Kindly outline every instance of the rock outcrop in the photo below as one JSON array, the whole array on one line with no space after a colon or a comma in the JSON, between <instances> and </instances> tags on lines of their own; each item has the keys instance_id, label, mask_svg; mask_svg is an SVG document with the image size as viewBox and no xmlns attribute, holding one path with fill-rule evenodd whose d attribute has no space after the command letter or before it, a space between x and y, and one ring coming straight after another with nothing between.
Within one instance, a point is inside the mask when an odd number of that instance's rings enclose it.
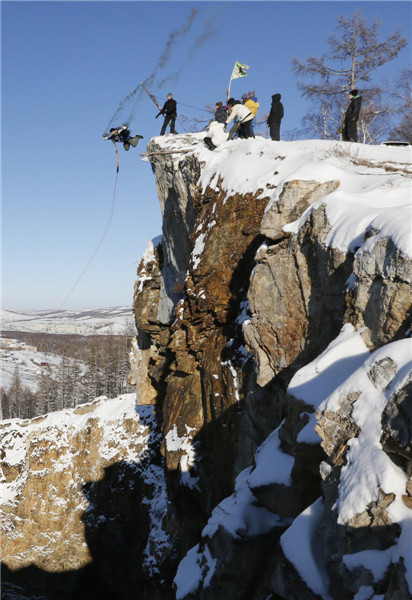
<instances>
[{"instance_id":1,"label":"rock outcrop","mask_svg":"<svg viewBox=\"0 0 412 600\"><path fill-rule=\"evenodd\" d=\"M150 424L149 459L139 463L143 474L155 464L158 486L139 486L143 509L136 508L141 532L131 555L141 566L123 586L128 591L139 581L140 598L171 600L312 600L411 599L412 575L407 541L412 522L411 445L411 252L405 228L410 181L405 165L407 149L391 149L391 170L383 171L385 148L359 147L357 155L342 151L340 144L312 141L280 144L261 139L229 141L210 153L199 134L154 138L148 145L163 217L163 236L150 242L139 266L133 299L137 333L131 352L131 382L136 386L138 410L154 410L155 420ZM11 554L5 563L14 569L27 563ZM156 520L147 502L161 497Z\"/></svg>"},{"instance_id":2,"label":"rock outcrop","mask_svg":"<svg viewBox=\"0 0 412 600\"><path fill-rule=\"evenodd\" d=\"M167 533L162 529L166 498L163 471L157 463L152 446L156 443L156 426L152 407L136 407L134 393L110 400L102 398L74 409L54 413L31 420L11 420L0 423L2 487L2 598L20 597L64 599L69 598L102 598L131 597L144 578L153 579L164 558L162 551L167 541ZM162 597L147 586L148 597ZM158 581L154 587L162 590Z\"/></svg>"},{"instance_id":3,"label":"rock outcrop","mask_svg":"<svg viewBox=\"0 0 412 600\"><path fill-rule=\"evenodd\" d=\"M175 582L178 598L218 599L223 598L352 598L366 582L374 592L390 586L390 574L374 580L360 564L350 585L345 564L347 549L337 556L327 538L351 536L352 521L338 526L333 508L339 478L336 471L344 464L348 440L360 436L360 426L349 416L362 391L352 390L338 412L330 413L331 424L322 417L317 430L323 441L315 434L316 412L325 393L319 392L318 402L307 402L290 385L296 375L335 343L346 348L348 365L354 369L351 344L361 345L358 367L369 352L406 337L410 324L411 260L404 247L375 227L376 213L352 231L349 243L332 243L346 227L344 211L337 215L334 206L345 193L343 168L330 170L335 177L323 178L293 177L286 151L272 152L270 165L248 190L248 168L237 186L220 161L232 161L230 149L215 152L210 166L204 151L195 146L201 173L198 189L190 188L195 213L190 231L189 261L167 340L165 330L152 335L148 377L158 392L156 399L165 442L161 448L170 479L169 496L181 526L179 544L193 547L179 566ZM307 514L314 515L313 532L326 526L317 543L326 558L318 568L322 585L312 587L290 556L290 531L300 531ZM405 420L411 411L405 399L401 418L396 410L397 428L384 426L382 436L408 475L410 464ZM159 189L171 185L170 172L180 172L175 189L182 188L181 173L198 178L199 168L184 155L166 158L153 156ZM400 530L396 520L378 518L368 521L369 542L362 528L363 549L377 549L380 535L387 539L387 548L393 547ZM329 394L352 373L340 358L329 365L336 386L327 388ZM262 477L262 454L278 464L271 479ZM378 491L375 514L381 514L392 493ZM239 141L245 148L244 156L266 152L259 144ZM165 247L169 226L166 221L158 253L167 254ZM287 480L275 472L285 461L290 462ZM393 574L402 572L402 560L390 560ZM402 166L398 176L387 177L402 187L405 177ZM333 156L333 147L328 146L323 157ZM154 141L148 150L155 152L161 149ZM262 524L254 530L252 514ZM135 314L139 329L142 325L140 311ZM177 150L184 142L167 142ZM339 580L338 590L327 582ZM175 444L166 443L173 431ZM311 538L306 539L306 549L311 550ZM234 515L245 513L238 523ZM200 141L192 138L192 147Z\"/></svg>"}]
</instances>

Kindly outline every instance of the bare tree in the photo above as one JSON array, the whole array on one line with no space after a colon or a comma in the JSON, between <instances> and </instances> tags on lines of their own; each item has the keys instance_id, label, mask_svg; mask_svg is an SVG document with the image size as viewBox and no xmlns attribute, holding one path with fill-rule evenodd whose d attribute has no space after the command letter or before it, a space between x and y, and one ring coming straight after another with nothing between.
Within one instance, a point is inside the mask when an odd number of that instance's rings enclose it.
<instances>
[{"instance_id":1,"label":"bare tree","mask_svg":"<svg viewBox=\"0 0 412 600\"><path fill-rule=\"evenodd\" d=\"M396 82L395 88L391 89L391 94L397 103L397 106L395 111L398 117L398 123L391 129L391 138L397 140L402 140L407 141L412 144L412 69L404 69Z\"/></svg>"},{"instance_id":2,"label":"bare tree","mask_svg":"<svg viewBox=\"0 0 412 600\"><path fill-rule=\"evenodd\" d=\"M380 130L377 124L380 115L385 115L390 109L389 102L377 102L381 92L381 87L373 82L372 77L378 68L396 58L407 42L398 29L385 40L379 40L379 31L380 23L375 20L372 25L368 25L364 17L356 9L351 17L338 17L336 30L327 40L329 52L321 57L309 57L304 63L294 56L292 60L292 69L298 80L298 87L303 95L311 99L315 109L305 119L305 124L324 139L330 139L336 137L336 126L341 122L346 109L348 91L362 86L364 101L369 108L363 108L362 129L364 141L376 141L376 131Z\"/></svg>"},{"instance_id":3,"label":"bare tree","mask_svg":"<svg viewBox=\"0 0 412 600\"><path fill-rule=\"evenodd\" d=\"M46 371L42 371L41 377L36 395L37 399L36 406L36 416L58 410L58 404L57 400L58 396L58 385L55 379L51 375L49 369Z\"/></svg>"},{"instance_id":4,"label":"bare tree","mask_svg":"<svg viewBox=\"0 0 412 600\"><path fill-rule=\"evenodd\" d=\"M12 418L9 399L7 390L4 388L0 388L0 397L1 401L0 410L0 420Z\"/></svg>"},{"instance_id":5,"label":"bare tree","mask_svg":"<svg viewBox=\"0 0 412 600\"><path fill-rule=\"evenodd\" d=\"M10 409L10 413L12 418L22 418L22 403L23 387L21 379L20 371L18 366L16 366L14 372L12 380L10 386L8 390L8 394Z\"/></svg>"}]
</instances>

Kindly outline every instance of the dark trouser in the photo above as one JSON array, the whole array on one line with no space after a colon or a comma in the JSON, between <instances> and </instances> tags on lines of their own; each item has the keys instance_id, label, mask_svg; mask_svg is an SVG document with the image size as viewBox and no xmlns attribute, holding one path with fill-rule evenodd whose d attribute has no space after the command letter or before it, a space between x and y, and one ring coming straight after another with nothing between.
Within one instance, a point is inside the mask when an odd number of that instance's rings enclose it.
<instances>
[{"instance_id":1,"label":"dark trouser","mask_svg":"<svg viewBox=\"0 0 412 600\"><path fill-rule=\"evenodd\" d=\"M211 138L209 137L205 137L204 140L205 143L208 148L213 151L216 147L213 143Z\"/></svg>"},{"instance_id":2,"label":"dark trouser","mask_svg":"<svg viewBox=\"0 0 412 600\"><path fill-rule=\"evenodd\" d=\"M270 123L269 127L270 131L270 136L272 140L276 141L280 141L280 123Z\"/></svg>"},{"instance_id":3,"label":"dark trouser","mask_svg":"<svg viewBox=\"0 0 412 600\"><path fill-rule=\"evenodd\" d=\"M166 131L167 126L170 120L170 132L172 133L176 133L175 130L175 123L176 117L173 115L166 115L164 121L161 131L160 135L164 135Z\"/></svg>"},{"instance_id":4,"label":"dark trouser","mask_svg":"<svg viewBox=\"0 0 412 600\"><path fill-rule=\"evenodd\" d=\"M348 141L357 142L357 122L355 121L350 121L344 123L342 134L342 140L344 141Z\"/></svg>"},{"instance_id":5,"label":"dark trouser","mask_svg":"<svg viewBox=\"0 0 412 600\"><path fill-rule=\"evenodd\" d=\"M228 140L232 140L237 133L237 132L239 128L239 123L237 122L235 122L229 131Z\"/></svg>"},{"instance_id":6,"label":"dark trouser","mask_svg":"<svg viewBox=\"0 0 412 600\"><path fill-rule=\"evenodd\" d=\"M251 137L254 137L252 126L252 120L251 120L244 122L239 125L238 134L239 138L242 138L247 139Z\"/></svg>"}]
</instances>

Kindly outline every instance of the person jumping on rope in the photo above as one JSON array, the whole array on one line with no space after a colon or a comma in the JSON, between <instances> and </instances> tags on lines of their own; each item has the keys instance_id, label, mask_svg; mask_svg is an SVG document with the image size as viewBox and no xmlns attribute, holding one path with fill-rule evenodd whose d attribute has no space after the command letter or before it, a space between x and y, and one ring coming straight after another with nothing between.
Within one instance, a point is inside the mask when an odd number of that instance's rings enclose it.
<instances>
[{"instance_id":1,"label":"person jumping on rope","mask_svg":"<svg viewBox=\"0 0 412 600\"><path fill-rule=\"evenodd\" d=\"M138 143L139 139L143 139L143 135L137 135L132 137L129 130L125 124L121 126L116 128L111 128L109 132L105 132L102 137L106 140L111 140L115 142L119 142L123 143L124 148L127 152L131 146L136 147Z\"/></svg>"}]
</instances>

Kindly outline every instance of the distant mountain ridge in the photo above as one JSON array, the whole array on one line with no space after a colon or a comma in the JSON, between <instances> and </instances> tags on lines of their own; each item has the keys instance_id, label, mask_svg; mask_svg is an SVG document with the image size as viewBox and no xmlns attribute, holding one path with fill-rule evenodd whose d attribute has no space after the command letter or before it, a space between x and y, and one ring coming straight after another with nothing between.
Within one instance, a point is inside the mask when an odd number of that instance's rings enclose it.
<instances>
[{"instance_id":1,"label":"distant mountain ridge","mask_svg":"<svg viewBox=\"0 0 412 600\"><path fill-rule=\"evenodd\" d=\"M132 327L133 319L131 307L110 307L108 308L73 310L38 310L16 311L0 309L1 325L2 331L18 331L89 335L106 335L110 334L117 335L123 334Z\"/></svg>"}]
</instances>

